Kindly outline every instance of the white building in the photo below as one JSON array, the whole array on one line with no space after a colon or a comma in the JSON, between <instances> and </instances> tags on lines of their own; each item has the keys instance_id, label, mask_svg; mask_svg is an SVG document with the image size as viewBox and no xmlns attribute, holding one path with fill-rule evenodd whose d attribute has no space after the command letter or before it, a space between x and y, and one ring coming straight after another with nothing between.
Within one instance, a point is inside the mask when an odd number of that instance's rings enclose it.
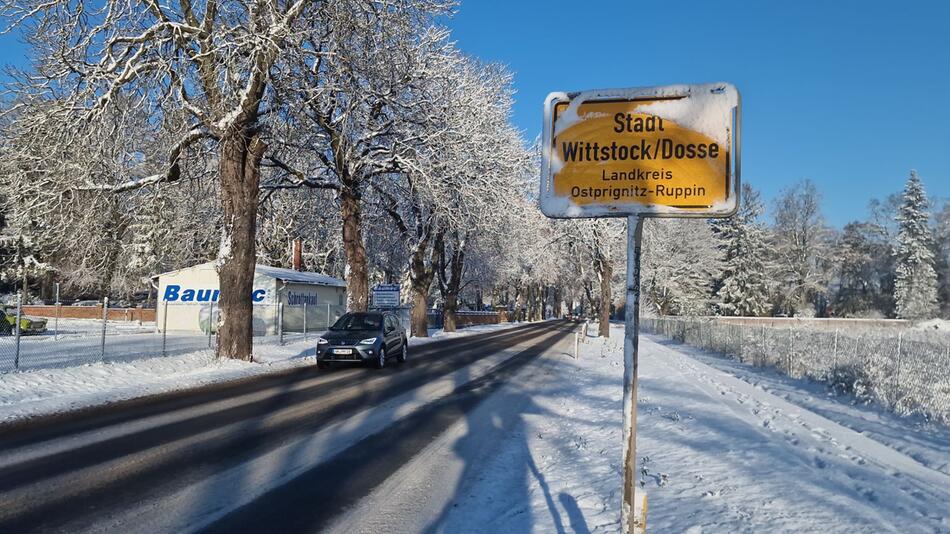
<instances>
[{"instance_id":1,"label":"white building","mask_svg":"<svg viewBox=\"0 0 950 534\"><path fill-rule=\"evenodd\" d=\"M248 297L254 304L253 326L255 335L272 335L278 332L278 321L282 318L284 332L299 332L303 330L305 317L308 331L322 331L345 312L346 285L343 280L320 274L266 266L256 265L253 292ZM160 330L207 332L210 317L217 318L217 304L220 288L216 261L156 275L158 294L157 325Z\"/></svg>"}]
</instances>

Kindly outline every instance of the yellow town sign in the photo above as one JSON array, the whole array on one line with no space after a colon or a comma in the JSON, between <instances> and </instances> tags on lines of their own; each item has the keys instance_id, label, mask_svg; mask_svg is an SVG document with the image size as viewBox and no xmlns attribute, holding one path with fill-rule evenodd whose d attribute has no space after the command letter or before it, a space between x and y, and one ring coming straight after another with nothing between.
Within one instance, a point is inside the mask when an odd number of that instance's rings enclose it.
<instances>
[{"instance_id":1,"label":"yellow town sign","mask_svg":"<svg viewBox=\"0 0 950 534\"><path fill-rule=\"evenodd\" d=\"M640 215L695 216L727 216L735 212L739 179L738 154L739 94L732 85L720 83L617 90L589 91L575 94L553 93L546 99L543 138L543 163L541 185L541 208L546 215L560 218Z\"/></svg>"}]
</instances>

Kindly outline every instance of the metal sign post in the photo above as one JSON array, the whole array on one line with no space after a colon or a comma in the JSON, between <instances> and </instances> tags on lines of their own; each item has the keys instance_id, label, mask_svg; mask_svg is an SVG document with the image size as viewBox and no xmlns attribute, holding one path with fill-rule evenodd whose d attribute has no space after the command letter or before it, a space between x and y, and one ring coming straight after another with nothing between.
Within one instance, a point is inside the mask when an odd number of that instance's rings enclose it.
<instances>
[{"instance_id":1,"label":"metal sign post","mask_svg":"<svg viewBox=\"0 0 950 534\"><path fill-rule=\"evenodd\" d=\"M636 216L628 216L627 221L627 261L624 356L623 403L623 454L624 462L622 520L623 533L627 534L640 531L645 528L643 518L635 516L636 430L637 417L638 349L640 279L640 266L643 219Z\"/></svg>"},{"instance_id":2,"label":"metal sign post","mask_svg":"<svg viewBox=\"0 0 950 534\"><path fill-rule=\"evenodd\" d=\"M55 307L54 330L54 340L58 339L58 322L60 314L60 309L61 305L60 300L60 283L55 283Z\"/></svg>"}]
</instances>

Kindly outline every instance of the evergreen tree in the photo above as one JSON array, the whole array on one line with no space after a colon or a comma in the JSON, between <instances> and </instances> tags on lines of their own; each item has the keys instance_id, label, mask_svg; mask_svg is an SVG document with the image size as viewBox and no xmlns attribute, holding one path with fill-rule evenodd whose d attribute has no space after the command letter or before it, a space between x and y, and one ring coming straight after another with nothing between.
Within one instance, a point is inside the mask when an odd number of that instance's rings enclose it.
<instances>
[{"instance_id":1,"label":"evergreen tree","mask_svg":"<svg viewBox=\"0 0 950 534\"><path fill-rule=\"evenodd\" d=\"M837 289L833 298L833 309L836 316L850 316L887 315L893 308L892 300L893 288L892 276L893 268L893 253L888 242L880 237L880 233L874 224L865 222L851 222L845 226L835 253L838 267L837 276Z\"/></svg>"},{"instance_id":2,"label":"evergreen tree","mask_svg":"<svg viewBox=\"0 0 950 534\"><path fill-rule=\"evenodd\" d=\"M896 261L895 301L898 318L921 319L936 317L937 313L937 278L934 266L933 244L929 225L928 203L924 189L916 171L912 171L903 192L901 205L896 219L899 223L898 242L896 252Z\"/></svg>"},{"instance_id":3,"label":"evergreen tree","mask_svg":"<svg viewBox=\"0 0 950 534\"><path fill-rule=\"evenodd\" d=\"M938 279L938 299L941 316L945 318L950 318L950 202L944 202L942 209L935 215L935 247L936 253L935 268Z\"/></svg>"},{"instance_id":4,"label":"evergreen tree","mask_svg":"<svg viewBox=\"0 0 950 534\"><path fill-rule=\"evenodd\" d=\"M765 266L766 250L764 232L758 220L764 208L758 193L747 184L743 184L741 207L735 216L727 219L719 219L712 222L712 229L720 242L719 247L723 254L724 268L717 283L718 309L723 315L744 316L760 316L769 310L768 291Z\"/></svg>"}]
</instances>

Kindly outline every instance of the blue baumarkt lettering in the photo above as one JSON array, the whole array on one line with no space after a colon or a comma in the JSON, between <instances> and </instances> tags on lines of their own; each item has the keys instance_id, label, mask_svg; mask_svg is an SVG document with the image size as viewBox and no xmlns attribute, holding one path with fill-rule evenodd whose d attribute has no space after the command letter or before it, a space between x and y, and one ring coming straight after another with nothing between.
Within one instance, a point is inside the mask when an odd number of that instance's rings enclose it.
<instances>
[{"instance_id":1,"label":"blue baumarkt lettering","mask_svg":"<svg viewBox=\"0 0 950 534\"><path fill-rule=\"evenodd\" d=\"M167 302L218 302L221 290L208 288L200 289L185 288L184 291L180 285L170 284L166 286L163 300ZM262 289L252 291L251 298L252 302L262 302L265 298L266 294L266 290Z\"/></svg>"}]
</instances>

